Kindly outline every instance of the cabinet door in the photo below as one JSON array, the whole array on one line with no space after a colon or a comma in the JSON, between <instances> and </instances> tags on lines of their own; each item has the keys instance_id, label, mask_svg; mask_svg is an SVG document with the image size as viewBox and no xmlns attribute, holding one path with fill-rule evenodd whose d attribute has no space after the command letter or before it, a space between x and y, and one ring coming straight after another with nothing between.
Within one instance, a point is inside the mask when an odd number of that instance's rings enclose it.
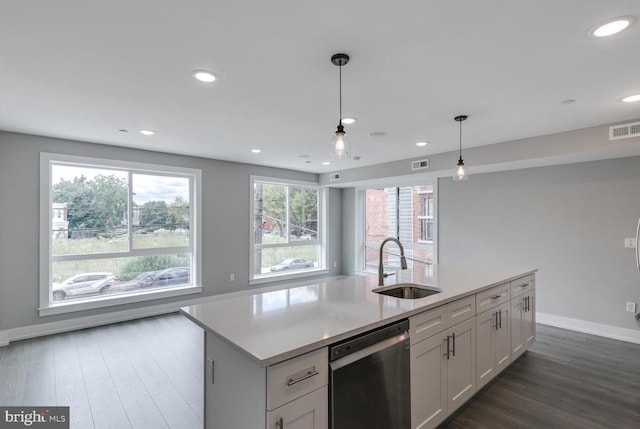
<instances>
[{"instance_id":1,"label":"cabinet door","mask_svg":"<svg viewBox=\"0 0 640 429\"><path fill-rule=\"evenodd\" d=\"M410 352L411 386L411 428L416 429L434 428L447 417L446 404L446 344L443 340L442 334L438 334L411 346Z\"/></svg>"},{"instance_id":2,"label":"cabinet door","mask_svg":"<svg viewBox=\"0 0 640 429\"><path fill-rule=\"evenodd\" d=\"M496 346L495 342L496 338L495 332L497 324L497 319L498 309L491 309L482 313L476 317L476 356L477 388L479 389L495 376L496 372L495 361L495 350Z\"/></svg>"},{"instance_id":3,"label":"cabinet door","mask_svg":"<svg viewBox=\"0 0 640 429\"><path fill-rule=\"evenodd\" d=\"M524 339L523 335L524 313L524 296L519 296L511 301L511 313L510 317L511 321L511 339L512 361L518 358L524 351Z\"/></svg>"},{"instance_id":4,"label":"cabinet door","mask_svg":"<svg viewBox=\"0 0 640 429\"><path fill-rule=\"evenodd\" d=\"M326 429L328 426L328 387L325 386L299 398L274 410L267 413L267 429Z\"/></svg>"},{"instance_id":5,"label":"cabinet door","mask_svg":"<svg viewBox=\"0 0 640 429\"><path fill-rule=\"evenodd\" d=\"M493 333L495 338L494 342L495 350L494 359L495 371L494 375L500 372L508 366L512 362L511 353L511 331L510 316L511 310L509 301L494 309L498 312L498 329L494 330Z\"/></svg>"},{"instance_id":6,"label":"cabinet door","mask_svg":"<svg viewBox=\"0 0 640 429\"><path fill-rule=\"evenodd\" d=\"M533 291L526 295L528 299L525 311L523 317L523 334L524 348L526 349L535 342L536 334L536 329L535 322L536 324L535 309L535 292Z\"/></svg>"},{"instance_id":7,"label":"cabinet door","mask_svg":"<svg viewBox=\"0 0 640 429\"><path fill-rule=\"evenodd\" d=\"M447 330L446 334L451 336L451 347L447 364L447 412L450 414L461 405L473 396L476 391L476 345L475 318L471 318Z\"/></svg>"}]
</instances>

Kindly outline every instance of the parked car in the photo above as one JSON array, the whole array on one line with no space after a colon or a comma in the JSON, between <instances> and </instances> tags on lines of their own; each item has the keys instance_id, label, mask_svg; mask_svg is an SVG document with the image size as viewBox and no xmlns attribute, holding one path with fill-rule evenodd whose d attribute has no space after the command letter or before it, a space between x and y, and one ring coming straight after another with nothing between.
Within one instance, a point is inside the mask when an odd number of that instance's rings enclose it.
<instances>
[{"instance_id":1,"label":"parked car","mask_svg":"<svg viewBox=\"0 0 640 429\"><path fill-rule=\"evenodd\" d=\"M312 268L314 266L314 262L310 260L299 258L290 258L292 259L287 259L278 264L271 267L271 272L275 272L291 270L296 270L308 268Z\"/></svg>"},{"instance_id":2,"label":"parked car","mask_svg":"<svg viewBox=\"0 0 640 429\"><path fill-rule=\"evenodd\" d=\"M53 301L60 301L68 298L103 293L107 293L106 281L116 280L119 278L112 273L104 272L92 272L90 273L83 273L75 275L67 279L60 283L54 283L52 286L52 297Z\"/></svg>"},{"instance_id":3,"label":"parked car","mask_svg":"<svg viewBox=\"0 0 640 429\"><path fill-rule=\"evenodd\" d=\"M157 272L144 272L139 274L131 280L121 282L115 279L106 279L102 281L103 285L104 293L120 293L145 288L151 286Z\"/></svg>"},{"instance_id":4,"label":"parked car","mask_svg":"<svg viewBox=\"0 0 640 429\"><path fill-rule=\"evenodd\" d=\"M190 267L172 267L159 272L155 275L152 282L150 286L162 286L173 285L190 284Z\"/></svg>"}]
</instances>

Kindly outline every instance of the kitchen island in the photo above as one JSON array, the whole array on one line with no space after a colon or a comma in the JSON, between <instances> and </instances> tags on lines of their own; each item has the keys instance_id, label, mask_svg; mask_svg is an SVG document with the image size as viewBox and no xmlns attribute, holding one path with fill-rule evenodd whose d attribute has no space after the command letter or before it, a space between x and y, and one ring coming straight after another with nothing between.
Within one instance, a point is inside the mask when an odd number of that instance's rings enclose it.
<instances>
[{"instance_id":1,"label":"kitchen island","mask_svg":"<svg viewBox=\"0 0 640 429\"><path fill-rule=\"evenodd\" d=\"M476 302L488 293L488 302L503 305L516 297L510 290L520 281L517 291L533 291L533 273L537 270L529 268L497 267L440 264L401 271L384 282L389 285L396 283L417 283L439 288L441 292L427 297L413 300L390 297L373 292L378 286L376 276L359 276L310 282L304 285L273 287L216 296L200 304L182 308L181 313L205 329L205 426L242 428L327 427L328 373L327 346L403 319L410 319L412 348L425 338L426 333L437 335L454 326L455 310L447 316L443 309L468 301L473 307L461 313L460 322L476 316ZM523 313L525 308L534 309L535 301L530 295L513 303ZM428 322L431 310L442 310L439 323ZM435 422L452 411L451 407L445 411L437 412L439 418L429 420ZM492 292L501 288L510 292L497 298ZM477 385L474 359L473 372L473 394ZM473 342L474 355L476 347L474 319ZM412 394L424 386L412 387ZM504 321L513 319L514 310ZM489 313L494 306L485 304ZM532 318L536 311L528 311ZM498 312L494 317L498 326ZM510 330L510 341L514 331Z\"/></svg>"}]
</instances>

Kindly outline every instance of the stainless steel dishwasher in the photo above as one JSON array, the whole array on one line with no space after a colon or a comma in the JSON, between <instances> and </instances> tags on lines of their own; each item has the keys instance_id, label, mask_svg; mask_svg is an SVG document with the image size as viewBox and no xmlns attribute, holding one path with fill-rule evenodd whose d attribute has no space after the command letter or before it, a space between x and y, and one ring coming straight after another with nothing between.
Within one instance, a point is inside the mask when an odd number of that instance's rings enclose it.
<instances>
[{"instance_id":1,"label":"stainless steel dishwasher","mask_svg":"<svg viewBox=\"0 0 640 429\"><path fill-rule=\"evenodd\" d=\"M411 416L410 401L410 362L409 325L408 320L403 320L330 347L330 416L332 429L370 429L374 428L409 429Z\"/></svg>"}]
</instances>

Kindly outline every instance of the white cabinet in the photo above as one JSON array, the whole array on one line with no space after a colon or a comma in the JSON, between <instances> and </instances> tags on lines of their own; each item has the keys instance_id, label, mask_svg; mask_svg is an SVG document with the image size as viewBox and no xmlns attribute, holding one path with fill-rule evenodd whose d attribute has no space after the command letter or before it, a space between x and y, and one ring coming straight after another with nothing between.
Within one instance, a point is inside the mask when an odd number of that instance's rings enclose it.
<instances>
[{"instance_id":1,"label":"white cabinet","mask_svg":"<svg viewBox=\"0 0 640 429\"><path fill-rule=\"evenodd\" d=\"M447 417L447 375L446 344L441 335L437 334L416 344L411 346L410 352L411 378L411 394L412 400L411 415L411 426L415 429L423 429L435 427Z\"/></svg>"},{"instance_id":2,"label":"white cabinet","mask_svg":"<svg viewBox=\"0 0 640 429\"><path fill-rule=\"evenodd\" d=\"M532 275L519 280L512 282L511 318L511 344L512 360L517 359L529 346L535 342L536 334L535 321L536 323L535 308L535 283Z\"/></svg>"},{"instance_id":3,"label":"white cabinet","mask_svg":"<svg viewBox=\"0 0 640 429\"><path fill-rule=\"evenodd\" d=\"M476 318L476 332L477 344L476 351L477 373L477 389L482 387L511 363L511 338L510 327L511 323L510 316L510 304L508 301L479 314Z\"/></svg>"},{"instance_id":4,"label":"white cabinet","mask_svg":"<svg viewBox=\"0 0 640 429\"><path fill-rule=\"evenodd\" d=\"M446 334L451 336L449 353L442 358L447 360L447 413L451 413L475 394L476 390L476 361L475 357L476 343L475 320L472 318L449 329Z\"/></svg>"},{"instance_id":5,"label":"white cabinet","mask_svg":"<svg viewBox=\"0 0 640 429\"><path fill-rule=\"evenodd\" d=\"M328 425L328 387L324 386L312 392L284 405L272 411L267 411L267 429L327 429Z\"/></svg>"},{"instance_id":6,"label":"white cabinet","mask_svg":"<svg viewBox=\"0 0 640 429\"><path fill-rule=\"evenodd\" d=\"M261 366L237 349L229 346L225 341L207 332L205 338L206 368L205 391L205 429L230 428L259 428L276 429L326 429L328 425L328 352L326 347L266 368Z\"/></svg>"},{"instance_id":7,"label":"white cabinet","mask_svg":"<svg viewBox=\"0 0 640 429\"><path fill-rule=\"evenodd\" d=\"M446 316L444 320L434 317L440 314L438 309L430 310L428 315L420 314L410 319L410 326L420 326L427 320L436 321L441 328L451 327L420 341L414 342L412 337L411 354L411 368L412 428L419 429L433 428L443 421L449 414L474 395L476 390L475 331L475 298L470 299L466 298L447 304L445 311ZM450 326L459 320L460 323Z\"/></svg>"}]
</instances>

